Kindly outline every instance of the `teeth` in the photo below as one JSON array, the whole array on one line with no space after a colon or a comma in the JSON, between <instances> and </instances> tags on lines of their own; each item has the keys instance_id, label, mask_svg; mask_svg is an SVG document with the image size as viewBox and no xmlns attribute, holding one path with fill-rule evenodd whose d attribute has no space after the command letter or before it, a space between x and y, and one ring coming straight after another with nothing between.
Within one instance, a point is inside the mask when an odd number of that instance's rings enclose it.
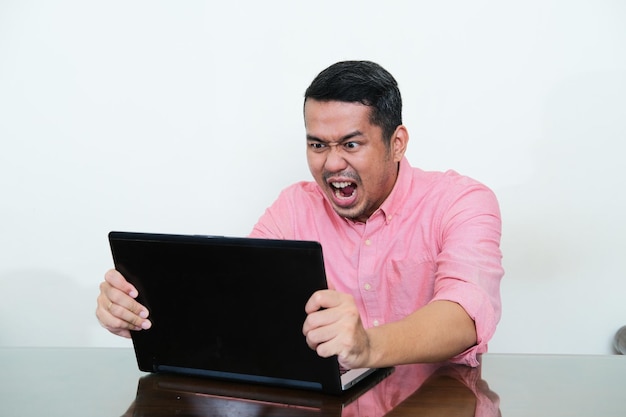
<instances>
[{"instance_id":1,"label":"teeth","mask_svg":"<svg viewBox=\"0 0 626 417\"><path fill-rule=\"evenodd\" d=\"M332 182L333 187L338 188L344 188L351 184L350 182Z\"/></svg>"}]
</instances>

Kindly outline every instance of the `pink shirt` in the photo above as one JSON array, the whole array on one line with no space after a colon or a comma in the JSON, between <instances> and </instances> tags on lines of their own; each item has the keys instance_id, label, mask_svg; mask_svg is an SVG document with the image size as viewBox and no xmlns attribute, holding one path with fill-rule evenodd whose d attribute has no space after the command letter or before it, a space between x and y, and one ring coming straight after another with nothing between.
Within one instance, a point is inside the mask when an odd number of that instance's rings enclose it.
<instances>
[{"instance_id":1,"label":"pink shirt","mask_svg":"<svg viewBox=\"0 0 626 417\"><path fill-rule=\"evenodd\" d=\"M411 167L406 158L401 161L399 175L393 190L381 207L364 223L351 221L336 214L315 182L299 182L283 190L278 198L265 212L253 229L251 237L319 241L322 246L329 288L353 295L365 327L376 326L401 319L434 300L447 300L459 303L476 322L478 344L452 360L477 367L477 354L485 352L501 315L500 282L503 275L500 249L501 219L497 201L491 190L476 181L453 172L427 172Z\"/></svg>"}]
</instances>

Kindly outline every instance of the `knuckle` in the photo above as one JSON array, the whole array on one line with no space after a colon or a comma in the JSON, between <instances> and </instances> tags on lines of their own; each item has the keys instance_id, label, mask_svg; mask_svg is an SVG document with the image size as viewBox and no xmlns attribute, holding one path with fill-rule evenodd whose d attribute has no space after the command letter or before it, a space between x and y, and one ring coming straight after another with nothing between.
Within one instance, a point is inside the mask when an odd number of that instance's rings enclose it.
<instances>
[{"instance_id":1,"label":"knuckle","mask_svg":"<svg viewBox=\"0 0 626 417\"><path fill-rule=\"evenodd\" d=\"M107 322L109 330L113 331L117 331L129 329L132 323L129 322L123 319L118 317L114 317L112 321L111 319L108 323Z\"/></svg>"},{"instance_id":2,"label":"knuckle","mask_svg":"<svg viewBox=\"0 0 626 417\"><path fill-rule=\"evenodd\" d=\"M131 312L137 315L141 312L141 306L138 302L134 301L133 301L131 305L130 310Z\"/></svg>"},{"instance_id":3,"label":"knuckle","mask_svg":"<svg viewBox=\"0 0 626 417\"><path fill-rule=\"evenodd\" d=\"M108 329L112 331L117 331L123 329L127 327L126 323L122 320L118 318L114 318L116 319L110 321L108 324Z\"/></svg>"},{"instance_id":4,"label":"knuckle","mask_svg":"<svg viewBox=\"0 0 626 417\"><path fill-rule=\"evenodd\" d=\"M115 274L113 273L115 272L113 269L109 269L105 274L104 278L106 282L110 282L109 281L114 279Z\"/></svg>"},{"instance_id":5,"label":"knuckle","mask_svg":"<svg viewBox=\"0 0 626 417\"><path fill-rule=\"evenodd\" d=\"M316 304L318 304L318 305L322 303L324 298L324 294L322 290L318 290L313 294L313 298Z\"/></svg>"},{"instance_id":6,"label":"knuckle","mask_svg":"<svg viewBox=\"0 0 626 417\"><path fill-rule=\"evenodd\" d=\"M138 327L140 327L142 322L142 319L139 317L135 315L133 315L130 320L130 322L133 326Z\"/></svg>"},{"instance_id":7,"label":"knuckle","mask_svg":"<svg viewBox=\"0 0 626 417\"><path fill-rule=\"evenodd\" d=\"M100 305L96 306L95 315L99 322L102 324L101 309Z\"/></svg>"},{"instance_id":8,"label":"knuckle","mask_svg":"<svg viewBox=\"0 0 626 417\"><path fill-rule=\"evenodd\" d=\"M325 358L332 356L332 354L326 346L325 344L320 344L319 346L318 344L316 351L319 356Z\"/></svg>"}]
</instances>

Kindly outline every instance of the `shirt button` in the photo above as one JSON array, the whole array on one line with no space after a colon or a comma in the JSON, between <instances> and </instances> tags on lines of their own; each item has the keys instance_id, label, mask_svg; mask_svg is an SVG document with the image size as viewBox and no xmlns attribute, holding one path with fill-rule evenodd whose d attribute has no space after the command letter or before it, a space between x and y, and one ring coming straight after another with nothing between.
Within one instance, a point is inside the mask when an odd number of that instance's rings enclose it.
<instances>
[{"instance_id":1,"label":"shirt button","mask_svg":"<svg viewBox=\"0 0 626 417\"><path fill-rule=\"evenodd\" d=\"M365 240L365 244L366 246L370 246L371 245L371 241L372 240L369 239Z\"/></svg>"},{"instance_id":2,"label":"shirt button","mask_svg":"<svg viewBox=\"0 0 626 417\"><path fill-rule=\"evenodd\" d=\"M372 287L369 283L366 283L364 286L365 290L370 291Z\"/></svg>"},{"instance_id":3,"label":"shirt button","mask_svg":"<svg viewBox=\"0 0 626 417\"><path fill-rule=\"evenodd\" d=\"M378 320L374 320L373 323L373 325L376 327L380 325L378 324L380 324Z\"/></svg>"}]
</instances>

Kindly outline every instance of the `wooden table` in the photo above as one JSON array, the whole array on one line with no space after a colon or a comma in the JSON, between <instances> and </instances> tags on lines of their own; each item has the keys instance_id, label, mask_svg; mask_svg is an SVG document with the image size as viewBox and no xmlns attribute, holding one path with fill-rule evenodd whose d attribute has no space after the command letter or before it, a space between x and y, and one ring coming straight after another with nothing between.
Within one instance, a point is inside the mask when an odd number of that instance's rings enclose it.
<instances>
[{"instance_id":1,"label":"wooden table","mask_svg":"<svg viewBox=\"0 0 626 417\"><path fill-rule=\"evenodd\" d=\"M380 374L344 395L334 396L294 389L273 388L169 375L146 374L138 371L132 349L118 348L0 348L0 416L90 416L369 416L500 416L626 416L626 356L536 355L483 354L481 367L473 369L461 366L431 365L396 366L391 372Z\"/></svg>"}]
</instances>

